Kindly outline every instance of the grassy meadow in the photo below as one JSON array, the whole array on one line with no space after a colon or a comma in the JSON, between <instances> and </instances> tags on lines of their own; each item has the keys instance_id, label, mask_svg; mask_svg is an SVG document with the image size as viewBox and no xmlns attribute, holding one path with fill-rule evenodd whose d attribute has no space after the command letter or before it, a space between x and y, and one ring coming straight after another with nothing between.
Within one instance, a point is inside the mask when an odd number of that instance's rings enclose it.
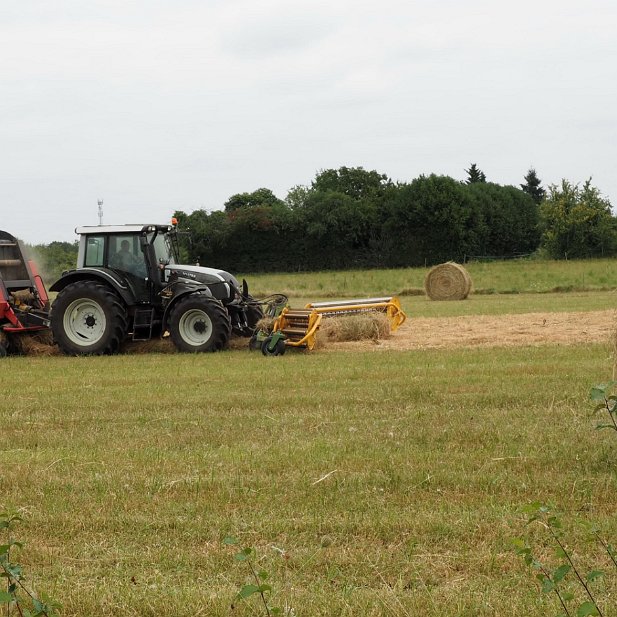
<instances>
[{"instance_id":1,"label":"grassy meadow","mask_svg":"<svg viewBox=\"0 0 617 617\"><path fill-rule=\"evenodd\" d=\"M546 293L551 292L617 290L617 267L614 259L603 259L572 261L567 262L528 259L496 262L472 262L464 265L472 277L475 293L490 294ZM338 271L311 273L255 274L245 275L250 285L252 294L258 296L273 293L283 293L292 298L376 296L385 295L420 295L424 293L424 279L430 268L400 268L402 269L379 270Z\"/></svg>"},{"instance_id":2,"label":"grassy meadow","mask_svg":"<svg viewBox=\"0 0 617 617\"><path fill-rule=\"evenodd\" d=\"M273 605L293 607L295 616L545 616L559 613L554 597L540 593L533 574L511 550L511 539L524 535L546 562L555 563L550 542L539 526L526 526L520 508L535 500L555 504L565 512L565 539L585 573L593 566L607 569L606 579L593 583L605 616L616 615L617 573L587 537L581 522L594 522L608 541L617 542L617 437L610 431L595 431L589 387L612 377L612 344L392 352L290 353L274 359L240 350L200 356L152 354L94 358L5 358L0 379L0 510L18 510L26 520L16 535L27 544L19 556L32 584L63 603L62 616L132 616L185 617L265 614L255 598L232 603L239 588L251 580L246 565L233 560L234 548L222 543L229 534L258 552L257 568L269 571ZM614 308L614 293L599 278L610 262L574 263L560 264L559 285L576 287L583 268L593 271L598 291L535 293L477 295L464 302L430 303L422 297L405 296L406 309L434 316L483 312L506 313L513 304L518 312ZM312 298L316 281L331 286L331 276L288 275L296 299ZM372 271L356 285L351 296L399 292L388 279L371 289ZM483 275L487 287L499 288L504 264L488 264ZM278 277L250 277L255 292L277 291ZM525 281L526 272L512 272L511 281ZM517 262L522 269L536 262Z\"/></svg>"}]
</instances>

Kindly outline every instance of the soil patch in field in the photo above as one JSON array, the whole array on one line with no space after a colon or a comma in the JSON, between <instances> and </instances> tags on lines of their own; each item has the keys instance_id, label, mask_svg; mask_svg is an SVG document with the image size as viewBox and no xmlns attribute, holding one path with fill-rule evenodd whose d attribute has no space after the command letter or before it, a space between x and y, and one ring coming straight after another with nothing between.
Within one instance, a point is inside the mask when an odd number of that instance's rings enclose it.
<instances>
[{"instance_id":1,"label":"soil patch in field","mask_svg":"<svg viewBox=\"0 0 617 617\"><path fill-rule=\"evenodd\" d=\"M556 312L498 315L481 315L439 318L411 318L388 339L375 341L335 343L328 345L327 350L397 350L484 347L500 347L554 344L570 345L588 343L609 343L616 327L616 310L605 310L603 311L561 313Z\"/></svg>"}]
</instances>

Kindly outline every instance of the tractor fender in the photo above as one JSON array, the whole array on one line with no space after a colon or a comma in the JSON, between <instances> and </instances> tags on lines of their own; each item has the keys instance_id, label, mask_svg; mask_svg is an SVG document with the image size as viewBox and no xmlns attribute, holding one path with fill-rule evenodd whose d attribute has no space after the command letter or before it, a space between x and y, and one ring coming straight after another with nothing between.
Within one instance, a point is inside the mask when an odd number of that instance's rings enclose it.
<instances>
[{"instance_id":1,"label":"tractor fender","mask_svg":"<svg viewBox=\"0 0 617 617\"><path fill-rule=\"evenodd\" d=\"M90 268L79 268L81 269L68 271L49 288L50 291L57 292L61 291L67 286L75 282L87 280L100 282L112 288L123 300L129 306L135 304L135 300L131 290L120 277L111 271L106 269Z\"/></svg>"},{"instance_id":2,"label":"tractor fender","mask_svg":"<svg viewBox=\"0 0 617 617\"><path fill-rule=\"evenodd\" d=\"M183 286L181 290L177 290L173 297L166 306L164 312L162 322L163 331L168 328L168 319L171 312L174 307L180 299L192 294L199 292L211 298L215 297L214 296L208 287L204 285L196 285L194 286Z\"/></svg>"}]
</instances>

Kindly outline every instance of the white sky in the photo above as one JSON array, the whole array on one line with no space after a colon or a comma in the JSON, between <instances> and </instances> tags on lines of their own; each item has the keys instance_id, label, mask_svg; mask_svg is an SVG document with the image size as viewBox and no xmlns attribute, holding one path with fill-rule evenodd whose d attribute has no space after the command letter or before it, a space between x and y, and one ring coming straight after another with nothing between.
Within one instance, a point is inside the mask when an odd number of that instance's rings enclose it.
<instances>
[{"instance_id":1,"label":"white sky","mask_svg":"<svg viewBox=\"0 0 617 617\"><path fill-rule=\"evenodd\" d=\"M219 209L230 195L266 186L283 199L291 186L310 183L319 169L364 165L402 182L432 171L464 180L469 163L476 162L490 181L518 185L532 164L545 185L567 178L576 183L590 177L603 193L617 203L617 1L521 0L517 2L433 0L329 0L0 0L0 228L33 243L75 239L75 226L98 223L97 199L103 198L105 224L167 222L174 210Z\"/></svg>"}]
</instances>

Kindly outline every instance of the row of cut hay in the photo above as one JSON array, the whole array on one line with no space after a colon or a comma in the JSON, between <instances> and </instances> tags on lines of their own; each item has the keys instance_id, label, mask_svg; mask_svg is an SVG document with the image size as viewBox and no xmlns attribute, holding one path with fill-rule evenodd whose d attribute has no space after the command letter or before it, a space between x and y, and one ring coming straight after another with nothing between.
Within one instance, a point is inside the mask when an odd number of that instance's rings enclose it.
<instances>
[{"instance_id":1,"label":"row of cut hay","mask_svg":"<svg viewBox=\"0 0 617 617\"><path fill-rule=\"evenodd\" d=\"M386 338L390 335L390 324L385 314L376 312L366 312L366 313L346 315L324 318L317 333L317 347L323 347L329 343L338 342L370 340L378 340ZM147 353L177 353L176 349L167 336L166 338L140 342L128 342L123 347L122 353L134 354ZM248 349L248 338L232 337L229 342L229 348L233 350ZM266 316L256 324L259 328L267 332L271 332L275 320Z\"/></svg>"},{"instance_id":2,"label":"row of cut hay","mask_svg":"<svg viewBox=\"0 0 617 617\"><path fill-rule=\"evenodd\" d=\"M364 312L364 313L344 315L323 318L317 334L317 346L323 346L329 343L368 340L378 340L386 338L390 335L390 324L386 315L379 312Z\"/></svg>"},{"instance_id":3,"label":"row of cut hay","mask_svg":"<svg viewBox=\"0 0 617 617\"><path fill-rule=\"evenodd\" d=\"M30 356L52 356L59 355L59 349L54 343L51 331L40 330L40 332L36 332L25 334L19 334L12 337L11 341L13 346L17 353Z\"/></svg>"}]
</instances>

